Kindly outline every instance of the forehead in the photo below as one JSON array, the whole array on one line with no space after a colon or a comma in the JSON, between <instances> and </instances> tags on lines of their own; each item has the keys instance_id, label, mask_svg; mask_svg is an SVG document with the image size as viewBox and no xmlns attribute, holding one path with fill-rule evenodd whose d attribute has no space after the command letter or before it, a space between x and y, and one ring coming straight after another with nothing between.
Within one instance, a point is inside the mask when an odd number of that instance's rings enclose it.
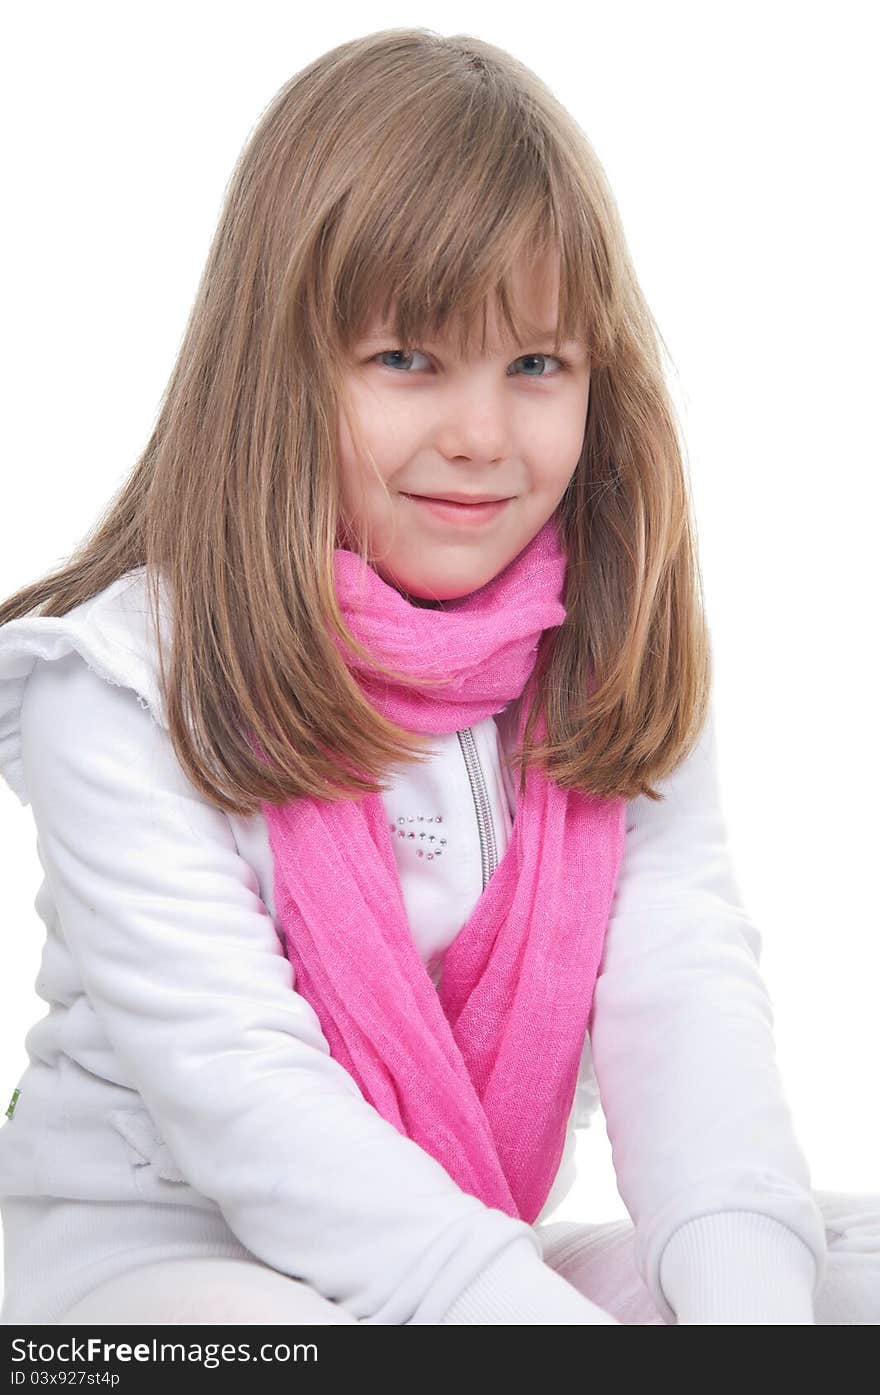
<instances>
[{"instance_id":1,"label":"forehead","mask_svg":"<svg viewBox=\"0 0 880 1395\"><path fill-rule=\"evenodd\" d=\"M453 340L477 347L483 338L488 351L507 348L518 336L554 338L559 316L559 282L558 271L553 261L521 260L509 269L506 277L508 310L514 325L509 327L498 291L489 293L476 310L456 315L454 310L433 333L426 334L428 317L419 316L419 337L425 342L447 343ZM368 334L392 330L398 326L398 302L396 296L385 297L386 310L380 301L367 319L365 329Z\"/></svg>"}]
</instances>

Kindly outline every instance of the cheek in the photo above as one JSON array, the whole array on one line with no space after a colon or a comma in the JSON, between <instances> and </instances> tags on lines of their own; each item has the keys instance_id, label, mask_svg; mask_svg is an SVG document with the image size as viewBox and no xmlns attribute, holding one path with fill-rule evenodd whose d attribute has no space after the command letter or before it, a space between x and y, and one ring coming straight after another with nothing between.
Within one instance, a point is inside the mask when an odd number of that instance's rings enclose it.
<instances>
[{"instance_id":1,"label":"cheek","mask_svg":"<svg viewBox=\"0 0 880 1395\"><path fill-rule=\"evenodd\" d=\"M354 471L355 459L355 451L354 444L347 420L340 416L337 420L336 445L341 477L344 489Z\"/></svg>"},{"instance_id":2,"label":"cheek","mask_svg":"<svg viewBox=\"0 0 880 1395\"><path fill-rule=\"evenodd\" d=\"M582 444L582 437L562 442L557 441L554 448L548 447L542 460L533 459L532 482L532 491L542 502L550 498L557 500L564 493L576 471Z\"/></svg>"},{"instance_id":3,"label":"cheek","mask_svg":"<svg viewBox=\"0 0 880 1395\"><path fill-rule=\"evenodd\" d=\"M562 422L549 449L547 459L552 462L550 488L562 491L566 487L577 467L583 449L585 426L585 414L577 413Z\"/></svg>"},{"instance_id":4,"label":"cheek","mask_svg":"<svg viewBox=\"0 0 880 1395\"><path fill-rule=\"evenodd\" d=\"M389 482L410 454L411 436L405 417L393 404L387 404L376 391L360 390L356 386L351 392L351 419L341 415L337 420L337 446L341 472L353 488L361 487L370 492L381 491L381 482Z\"/></svg>"},{"instance_id":5,"label":"cheek","mask_svg":"<svg viewBox=\"0 0 880 1395\"><path fill-rule=\"evenodd\" d=\"M364 491L368 488L372 471L367 467L368 453L373 451L373 444L359 416L356 425L359 441L353 433L347 419L341 418L337 424L337 448L341 491L346 508L356 510L361 507Z\"/></svg>"},{"instance_id":6,"label":"cheek","mask_svg":"<svg viewBox=\"0 0 880 1395\"><path fill-rule=\"evenodd\" d=\"M542 413L537 423L533 418L528 424L529 448L528 454L532 464L532 474L537 488L550 492L569 478L577 466L583 447L587 415L586 394L580 392L553 405L553 410Z\"/></svg>"}]
</instances>

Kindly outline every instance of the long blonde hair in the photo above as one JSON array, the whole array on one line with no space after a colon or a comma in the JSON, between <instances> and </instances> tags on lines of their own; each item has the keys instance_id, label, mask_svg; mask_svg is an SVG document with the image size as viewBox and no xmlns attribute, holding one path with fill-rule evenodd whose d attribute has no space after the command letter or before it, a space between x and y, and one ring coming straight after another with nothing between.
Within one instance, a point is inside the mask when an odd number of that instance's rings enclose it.
<instances>
[{"instance_id":1,"label":"long blonde hair","mask_svg":"<svg viewBox=\"0 0 880 1395\"><path fill-rule=\"evenodd\" d=\"M661 796L652 784L670 773L693 746L709 714L710 647L682 447L663 368L659 333L635 277L613 195L588 139L547 87L517 59L479 38L401 27L356 38L324 54L288 80L266 108L235 166L183 340L149 443L97 525L61 567L0 603L0 624L32 612L59 617L135 567L144 567L157 636L161 581L171 608L171 653L158 655L170 737L188 778L216 807L242 815L300 795L357 799L382 789L389 764L425 759L426 737L396 727L370 705L332 639L334 633L382 672L395 673L365 652L346 626L334 590L333 555L344 522L336 436L346 355L374 314L393 312L401 345L450 329L465 345L493 298L516 335L509 276L522 259L551 254L559 271L558 338L587 337L592 369L583 450L558 512L568 559L564 625L543 634L532 679L537 699L518 760L540 763L558 784L607 797ZM532 741L539 709L546 715L547 743ZM367 560L366 533L354 547ZM272 763L255 754L252 734Z\"/></svg>"}]
</instances>

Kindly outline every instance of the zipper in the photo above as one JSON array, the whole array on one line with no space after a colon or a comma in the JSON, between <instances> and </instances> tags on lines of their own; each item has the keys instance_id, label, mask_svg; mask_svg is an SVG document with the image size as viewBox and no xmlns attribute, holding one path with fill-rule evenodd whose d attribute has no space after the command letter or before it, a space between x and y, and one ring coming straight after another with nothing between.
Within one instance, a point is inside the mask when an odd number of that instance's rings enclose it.
<instances>
[{"instance_id":1,"label":"zipper","mask_svg":"<svg viewBox=\"0 0 880 1395\"><path fill-rule=\"evenodd\" d=\"M489 798L472 728L467 727L458 731L457 735L464 759L474 801L480 842L483 891L498 864L497 845Z\"/></svg>"}]
</instances>

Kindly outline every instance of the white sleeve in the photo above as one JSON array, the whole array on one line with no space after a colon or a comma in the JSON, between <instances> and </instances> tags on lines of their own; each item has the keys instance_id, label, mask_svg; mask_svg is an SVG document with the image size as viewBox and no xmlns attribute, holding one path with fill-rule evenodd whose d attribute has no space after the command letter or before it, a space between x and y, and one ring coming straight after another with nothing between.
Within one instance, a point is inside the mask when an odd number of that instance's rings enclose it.
<instances>
[{"instance_id":1,"label":"white sleeve","mask_svg":"<svg viewBox=\"0 0 880 1395\"><path fill-rule=\"evenodd\" d=\"M761 936L742 904L728 848L717 778L714 709L694 750L658 788L667 797L658 803L641 796L629 805L625 850L591 1008L590 1032L593 1060L619 1191L634 1224L637 1266L665 1320L729 1321L745 1283L772 1307L772 1292L779 1294L780 1312L798 1311L805 1322L825 1264L826 1240L822 1213L812 1193L808 1166L795 1133L776 1058L771 1000L759 970ZM678 1230L662 1273L664 1251Z\"/></svg>"},{"instance_id":2,"label":"white sleeve","mask_svg":"<svg viewBox=\"0 0 880 1395\"><path fill-rule=\"evenodd\" d=\"M58 908L61 927L98 1020L188 1183L217 1203L232 1231L263 1263L301 1278L367 1323L439 1323L462 1298L461 1321L554 1322L554 1308L571 1306L569 1288L544 1265L534 1228L464 1192L437 1161L377 1112L330 1050L311 1005L294 990L294 973L261 897L255 872L237 851L229 818L193 789L165 732L129 688L104 681L75 652L32 666L21 706L21 765L37 829L40 856ZM609 1320L583 1298L582 1322ZM543 1317L534 1315L539 1293L544 1295Z\"/></svg>"}]
</instances>

